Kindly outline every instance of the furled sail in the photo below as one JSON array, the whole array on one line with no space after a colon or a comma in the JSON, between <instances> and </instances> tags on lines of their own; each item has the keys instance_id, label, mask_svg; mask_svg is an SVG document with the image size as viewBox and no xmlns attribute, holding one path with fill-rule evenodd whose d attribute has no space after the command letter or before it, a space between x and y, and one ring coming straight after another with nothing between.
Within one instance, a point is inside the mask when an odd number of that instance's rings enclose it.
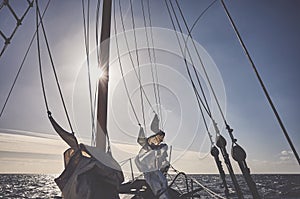
<instances>
[{"instance_id":1,"label":"furled sail","mask_svg":"<svg viewBox=\"0 0 300 199\"><path fill-rule=\"evenodd\" d=\"M54 119L51 115L50 113L49 115L49 119L52 125L55 130L64 141L72 148L77 149L78 145L78 143L76 137L72 134L64 130Z\"/></svg>"}]
</instances>

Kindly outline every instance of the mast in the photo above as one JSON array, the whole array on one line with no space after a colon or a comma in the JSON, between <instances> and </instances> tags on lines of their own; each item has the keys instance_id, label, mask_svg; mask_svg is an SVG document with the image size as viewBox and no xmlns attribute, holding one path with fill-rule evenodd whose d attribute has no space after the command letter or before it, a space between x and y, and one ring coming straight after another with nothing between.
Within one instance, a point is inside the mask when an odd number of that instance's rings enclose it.
<instances>
[{"instance_id":1,"label":"mast","mask_svg":"<svg viewBox=\"0 0 300 199\"><path fill-rule=\"evenodd\" d=\"M102 18L102 22L100 42L100 69L102 72L101 78L99 77L98 89L97 116L97 122L96 143L96 147L106 151L106 147L107 125L107 113L108 91L109 69L109 56L110 44L109 37L110 39L111 19L111 10L112 0L104 0L103 3Z\"/></svg>"}]
</instances>

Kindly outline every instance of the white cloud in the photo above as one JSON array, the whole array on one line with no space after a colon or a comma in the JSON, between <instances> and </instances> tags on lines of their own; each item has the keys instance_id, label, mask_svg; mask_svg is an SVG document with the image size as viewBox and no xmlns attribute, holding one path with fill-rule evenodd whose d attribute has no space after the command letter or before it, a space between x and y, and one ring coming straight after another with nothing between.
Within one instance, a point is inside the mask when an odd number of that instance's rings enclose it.
<instances>
[{"instance_id":1,"label":"white cloud","mask_svg":"<svg viewBox=\"0 0 300 199\"><path fill-rule=\"evenodd\" d=\"M289 150L290 151L284 150L280 152L279 157L279 159L283 162L281 163L288 162L293 162L294 158L293 160L294 155L293 157L293 152Z\"/></svg>"},{"instance_id":2,"label":"white cloud","mask_svg":"<svg viewBox=\"0 0 300 199\"><path fill-rule=\"evenodd\" d=\"M31 133L13 134L7 132L5 133L0 133L0 173L34 173L57 174L63 172L63 160L62 153L69 147L57 136ZM187 151L173 150L171 163L177 170L189 173L219 173L213 158L210 154L200 154L199 152L191 151ZM291 151L281 151L278 155L277 160L270 161L264 160L255 160L247 159L247 163L251 170L251 173L300 173L299 167ZM135 157L140 148L136 143L135 145L120 143L112 143L112 151L115 158L119 162ZM129 160L127 163L122 166L125 176L131 176ZM237 163L232 160L232 166L234 167L235 173L241 173ZM228 173L222 157L220 156L225 173ZM139 173L133 162L133 164L135 175L139 175Z\"/></svg>"}]
</instances>

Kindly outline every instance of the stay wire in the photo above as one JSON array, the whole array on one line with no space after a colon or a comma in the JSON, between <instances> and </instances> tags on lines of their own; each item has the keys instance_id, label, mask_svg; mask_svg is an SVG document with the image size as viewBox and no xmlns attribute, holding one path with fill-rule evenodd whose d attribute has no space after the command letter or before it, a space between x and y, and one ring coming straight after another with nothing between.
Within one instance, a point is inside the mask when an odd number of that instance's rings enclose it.
<instances>
[{"instance_id":1,"label":"stay wire","mask_svg":"<svg viewBox=\"0 0 300 199\"><path fill-rule=\"evenodd\" d=\"M197 71L193 62L193 60L190 51L187 47L187 42L185 42L185 46L183 56L186 57L186 53L184 52L187 52L191 60L192 67L197 80L197 82L199 86L203 97L205 102L205 106L203 105L207 109L208 113L212 120L213 120L211 112L209 106L207 102L207 99L204 90L200 81L200 79ZM178 26L181 34L182 36L183 41L185 41L183 34L183 32L176 13L172 2L169 0L172 10ZM203 65L202 61L201 64ZM198 90L197 91L198 93Z\"/></svg>"},{"instance_id":2,"label":"stay wire","mask_svg":"<svg viewBox=\"0 0 300 199\"><path fill-rule=\"evenodd\" d=\"M101 63L100 60L100 55L99 48L100 50L99 40L100 42L99 35L99 30L100 8L101 0L99 0L97 1L96 12L96 16L95 37L96 45L97 61L98 67L99 67ZM94 113L94 120L93 118L94 131L92 131L92 141L91 145L95 146L96 145L96 141L95 137L96 131L95 133L96 129L95 122L97 122L95 116L95 112ZM96 111L97 107L97 101L98 83L96 83L96 87L94 95L94 107L93 105L94 111ZM107 134L106 134L107 136L109 135Z\"/></svg>"},{"instance_id":3,"label":"stay wire","mask_svg":"<svg viewBox=\"0 0 300 199\"><path fill-rule=\"evenodd\" d=\"M95 143L95 106L93 102L92 88L91 83L91 79L90 56L90 37L89 39L90 31L90 26L89 28L90 22L90 0L87 1L87 13L85 13L86 7L84 1L86 0L82 0L82 8L83 18L84 34L85 48L87 64L88 80L89 95L90 105L91 118L92 134L91 145L94 145Z\"/></svg>"},{"instance_id":4,"label":"stay wire","mask_svg":"<svg viewBox=\"0 0 300 199\"><path fill-rule=\"evenodd\" d=\"M199 79L199 77L197 71L196 71L194 63L192 57L188 48L185 48L185 51L186 49L190 58L192 67L196 76L198 84L199 85L202 92L202 94L204 97L206 99L202 85ZM204 104L201 97L200 96L192 78L189 69L189 76L194 85L194 89L196 90L198 96L201 100L202 105L204 106L207 111L209 116L212 117L210 109L207 103L206 102L206 107ZM184 42L184 39L183 32L181 27L177 16L173 6L172 2L169 0L173 13L175 18L183 40ZM181 52L182 50L183 57L186 57L186 55L182 49L182 45L181 47ZM180 43L179 39L178 42Z\"/></svg>"},{"instance_id":5,"label":"stay wire","mask_svg":"<svg viewBox=\"0 0 300 199\"><path fill-rule=\"evenodd\" d=\"M10 35L9 37L6 37L2 31L0 31L0 35L5 39L5 43L0 53L0 59L4 52L7 48L15 34L18 29L22 24L22 22L25 17L29 11L30 8L33 7L34 1L35 0L33 0L30 2L29 0L27 1L28 5L28 6L21 18L19 19L12 7L10 5L8 0L3 0L3 2L0 6L0 11L2 7L3 8L4 5L6 5L15 18L16 20L16 25L14 29Z\"/></svg>"},{"instance_id":6,"label":"stay wire","mask_svg":"<svg viewBox=\"0 0 300 199\"><path fill-rule=\"evenodd\" d=\"M155 78L156 76L155 82L155 86L157 91L158 103L156 102L157 103L159 108L158 109L158 114L160 115L161 125L162 130L164 129L163 126L163 116L161 108L161 101L159 85L158 83L159 83L158 69L156 59L155 48L153 36L152 22L151 17L151 12L149 0L147 0L148 19L149 21L150 31L150 35L151 43L153 47L152 49L153 53L153 58L155 73Z\"/></svg>"},{"instance_id":7,"label":"stay wire","mask_svg":"<svg viewBox=\"0 0 300 199\"><path fill-rule=\"evenodd\" d=\"M130 6L132 22L134 37L135 50L137 63L138 71L138 76L140 80L141 80L141 77L140 64L138 50L137 39L135 27L134 13L133 9L132 0L130 0ZM141 106L142 110L142 115L144 127L144 128L146 132L146 125L144 109L143 94L142 90L143 86L141 82L141 81L139 81L140 91Z\"/></svg>"},{"instance_id":8,"label":"stay wire","mask_svg":"<svg viewBox=\"0 0 300 199\"><path fill-rule=\"evenodd\" d=\"M141 80L139 79L135 66L134 68L134 64L132 56L130 50L127 36L125 28L123 16L122 12L122 8L120 0L119 1L119 5L120 15L122 27L124 34L124 35L126 46L128 50L129 57L131 61L133 70L134 70L134 73L139 83L140 84L141 84ZM151 109L154 113L156 113L143 87L142 86L143 93Z\"/></svg>"},{"instance_id":9,"label":"stay wire","mask_svg":"<svg viewBox=\"0 0 300 199\"><path fill-rule=\"evenodd\" d=\"M167 2L167 0L165 0L165 3L171 20L173 28L175 32L176 37L178 41L179 46L182 54L183 55L186 68L187 72L193 88L196 97L199 98L200 101L203 107L210 118L212 117L209 110L206 107L198 92L198 91L194 82L191 75L190 70L189 70L187 61L179 38L178 35L175 25L169 6ZM194 65L192 59L191 60L191 64L194 68ZM180 30L182 29L179 26ZM182 30L181 33L182 35ZM191 56L190 57L191 59Z\"/></svg>"},{"instance_id":10,"label":"stay wire","mask_svg":"<svg viewBox=\"0 0 300 199\"><path fill-rule=\"evenodd\" d=\"M156 86L156 81L154 75L153 66L154 66L151 53L150 47L149 38L147 27L146 17L145 13L144 2L143 0L141 2L141 6L143 17L144 26L146 39L147 48L149 57L151 73L153 84L153 90L156 104L158 105L158 101ZM157 106L157 111L160 116L160 111L159 106ZM154 49L154 46L153 47Z\"/></svg>"},{"instance_id":11,"label":"stay wire","mask_svg":"<svg viewBox=\"0 0 300 199\"><path fill-rule=\"evenodd\" d=\"M225 10L225 12L229 20L242 47L246 56L248 59L257 77L260 84L269 103L271 107L273 112L275 115L278 122L293 152L296 159L297 159L299 166L300 164L300 159L298 154L294 146L284 125L276 108L268 92L260 75L246 47L237 28L234 23L232 18L223 0L221 0L221 2Z\"/></svg>"},{"instance_id":12,"label":"stay wire","mask_svg":"<svg viewBox=\"0 0 300 199\"><path fill-rule=\"evenodd\" d=\"M100 17L99 16L100 12L100 8L101 0L99 0L97 1L96 14L96 36L95 34L96 38L96 45L97 61L99 67L100 63L100 59L99 46L100 48L99 43L99 21Z\"/></svg>"},{"instance_id":13,"label":"stay wire","mask_svg":"<svg viewBox=\"0 0 300 199\"><path fill-rule=\"evenodd\" d=\"M19 78L19 75L23 67L29 52L35 38L37 31L38 30L36 30L33 35L30 42L28 47L26 51L20 66L16 75L14 79L13 83L7 96L4 104L1 110L0 117L0 119L3 114L6 106L11 95L16 83L18 78ZM42 19L43 18L45 13L49 6L50 2L50 0L48 0L48 1L42 15ZM40 22L39 21L38 26L40 26Z\"/></svg>"},{"instance_id":14,"label":"stay wire","mask_svg":"<svg viewBox=\"0 0 300 199\"><path fill-rule=\"evenodd\" d=\"M147 29L147 25L145 12L144 3L143 3L144 1L142 0L141 2L141 6L143 18L145 32L147 48L149 57L149 59L151 66L151 71L152 81L154 82L153 87L155 99L155 101L158 105L157 91L156 90L155 82L156 83L153 70L153 62L150 48L149 37ZM159 114L159 109L158 112Z\"/></svg>"},{"instance_id":15,"label":"stay wire","mask_svg":"<svg viewBox=\"0 0 300 199\"><path fill-rule=\"evenodd\" d=\"M206 111L209 117L213 120L210 110L206 108L201 98L193 80L191 76L190 72L188 68L187 61L183 52L183 51L179 38L177 34L176 28L172 17L171 12L166 0L165 0L167 9L172 23L174 29L176 33L176 35L181 51L183 54L185 63L190 80L192 84L195 95L197 100L198 106L200 110L207 133L211 143L211 148L214 144L214 143L212 139L212 135L209 130L201 105L202 104L203 107ZM179 23L178 19L176 16L171 2L170 2L173 12L177 20L177 25L178 25L181 32L182 35L182 30ZM193 63L192 60L190 53L188 53L190 57L193 68L195 68ZM205 95L203 89L202 89L202 93L204 97ZM201 83L199 82L198 82L201 88L202 88ZM208 105L207 102L206 104ZM195 70L194 72L196 72ZM201 101L201 104L200 103Z\"/></svg>"},{"instance_id":16,"label":"stay wire","mask_svg":"<svg viewBox=\"0 0 300 199\"><path fill-rule=\"evenodd\" d=\"M52 68L55 78L58 90L59 90L60 97L62 102L65 113L66 116L72 133L73 135L74 133L73 129L70 119L66 106L64 98L62 92L60 84L58 78L54 63L51 52L49 43L47 37L45 29L41 15L39 9L38 5L37 7L37 10L40 20L43 33L47 48L48 53L51 63Z\"/></svg>"},{"instance_id":17,"label":"stay wire","mask_svg":"<svg viewBox=\"0 0 300 199\"><path fill-rule=\"evenodd\" d=\"M117 36L117 32L116 17L116 13L115 6L116 8L115 2L113 5L114 11L113 15L115 36L116 45L117 49L117 53L118 57L120 71L122 76L123 84L125 88L126 93L130 104L136 120L139 126L141 126L141 125L136 112L131 99L130 96L126 81L124 77L124 71L123 71L121 59L119 45Z\"/></svg>"},{"instance_id":18,"label":"stay wire","mask_svg":"<svg viewBox=\"0 0 300 199\"><path fill-rule=\"evenodd\" d=\"M213 93L215 99L220 110L222 117L223 115L223 119L225 118L223 113L220 107L219 102L216 96L213 88L209 77L208 76L207 72L198 50L192 36L191 31L188 26L185 18L178 2L178 0L175 0L176 4L181 16L181 17L188 32L188 36L185 42L185 50L187 49L188 39L190 38L191 40L196 53L199 61L204 72L206 78ZM194 71L196 75L199 86L200 84L201 91L205 101L205 103L209 111L209 107L206 96L205 96L203 88L201 85L197 72L194 67ZM216 0L210 4L199 16L195 22L192 28L194 27L195 23L197 23L200 19L206 12L216 1ZM175 10L174 13L175 15ZM171 4L172 6L172 3Z\"/></svg>"},{"instance_id":19,"label":"stay wire","mask_svg":"<svg viewBox=\"0 0 300 199\"><path fill-rule=\"evenodd\" d=\"M42 89L44 100L44 101L46 108L47 112L49 112L49 108L48 106L46 94L43 77L42 68L41 58L40 47L39 35L38 20L39 22L38 17L38 0L36 0L36 31L37 29L36 34L37 32L36 36L37 46L38 58L39 70L41 83Z\"/></svg>"},{"instance_id":20,"label":"stay wire","mask_svg":"<svg viewBox=\"0 0 300 199\"><path fill-rule=\"evenodd\" d=\"M192 26L191 27L189 32L192 33L192 31L198 22L202 17L208 10L209 9L219 0L215 0L210 4L209 3L208 7L206 7L194 22ZM191 35L190 33L189 36Z\"/></svg>"},{"instance_id":21,"label":"stay wire","mask_svg":"<svg viewBox=\"0 0 300 199\"><path fill-rule=\"evenodd\" d=\"M161 127L163 131L163 115L161 109L161 101L159 85L158 82L159 84L158 72L156 60L155 48L154 44L153 33L152 25L151 14L150 4L150 0L147 0L148 15L149 21L150 31L151 41L153 48L152 47L153 55L153 59L155 71L156 82L156 86L158 101L159 111L161 122Z\"/></svg>"}]
</instances>

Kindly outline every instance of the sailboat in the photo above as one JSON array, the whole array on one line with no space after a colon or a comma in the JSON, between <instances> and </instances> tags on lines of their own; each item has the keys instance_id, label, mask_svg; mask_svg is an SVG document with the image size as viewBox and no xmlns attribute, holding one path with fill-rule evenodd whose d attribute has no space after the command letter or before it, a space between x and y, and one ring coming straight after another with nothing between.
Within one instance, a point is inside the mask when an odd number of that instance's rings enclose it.
<instances>
[{"instance_id":1,"label":"sailboat","mask_svg":"<svg viewBox=\"0 0 300 199\"><path fill-rule=\"evenodd\" d=\"M92 128L92 137L91 146L79 142L70 123L70 131L66 131L54 118L55 112L48 107L49 97L45 91L45 81L43 76L41 55L38 51L38 56L43 93L48 117L57 134L71 147L64 152L64 159L65 169L55 181L62 192L63 198L146 198L160 198L155 196L145 179L133 176L129 181L125 181L123 170L119 162L115 159L110 145L110 141L108 129L109 100L109 85L112 81L110 72L113 66L119 65L123 83L133 116L137 121L140 133L148 126L149 133L154 133L164 128L163 115L160 102L157 71L152 73L154 93L157 107L153 108L147 94L150 91L145 89L140 71L143 64L142 59L149 59L151 63L151 72L156 66L154 44L150 45L153 39L164 38L157 43L168 41L167 36L174 34L177 51L171 52L176 55L180 55L189 78L189 84L195 95L196 107L203 119L211 146L211 152L221 177L224 188L224 196L220 196L205 187L195 179L189 179L185 173L177 170L170 165L176 172L175 177L170 180L168 190L172 198L199 198L203 192L209 192L213 197L222 198L227 198L231 196L226 182L224 170L218 154L223 156L224 160L232 181L237 198L243 198L243 193L236 179L226 148L227 143L221 132L216 120L223 120L232 143L233 159L237 161L252 194L253 198L260 198L255 183L252 178L246 162L246 152L238 143L226 118L222 111L223 108L219 101L215 86L211 79L211 73L204 68L209 59L203 59L204 52L193 41L192 27L188 27L179 3L165 0L165 4L170 18L172 31L157 30L150 28L151 22L149 17L149 28L145 19L146 4L150 1L140 1L141 9L139 14L144 17L144 27L139 29L134 26L136 22L133 16L132 0L129 1L127 17L131 18L132 30L125 29L123 2L119 1L103 0L102 7L101 28L96 27L96 31L100 30L101 34L96 33L96 59L98 68L96 85L92 94L91 73L89 79ZM132 73L140 93L141 108L143 123L138 114L128 91L128 85L133 82L127 82L123 70L124 65L133 65ZM43 20L43 15L36 0L36 28L37 48L40 49L41 41L43 36L52 62L53 62ZM89 47L89 17L90 1L82 1L83 5L85 44L87 57L86 65L91 66ZM255 66L236 28L224 1L220 1L246 54L255 70ZM181 192L173 187L181 175L185 178L185 191ZM146 125L144 107L147 103L154 119ZM216 110L210 110L205 93L211 93L211 98L217 106ZM97 26L99 25L100 1L96 5L96 15ZM218 1L214 1L198 16L199 21L209 8ZM63 105L69 122L70 121L64 101L62 96ZM265 88L264 90L273 108L274 106ZM202 87L201 81L205 81L207 85L206 89ZM194 69L197 64L201 67L201 72ZM57 76L55 74L60 94L62 95ZM117 12L120 16L119 27L116 17ZM216 134L216 140L213 140L212 131ZM187 34L183 34L182 28L186 28ZM295 154L297 155L291 141L289 141ZM158 33L166 34L163 36L157 36ZM183 24L178 22L180 16ZM128 60L123 63L125 55ZM143 34L143 39L138 38L141 34ZM219 116L214 115L220 110ZM128 161L133 164L131 157ZM115 60L111 60L112 53ZM88 6L87 13L84 8ZM198 188L192 187L198 184ZM132 48L129 43L133 43ZM126 53L122 52L122 47ZM274 115L278 115L277 110ZM279 123L282 123L279 117ZM210 121L210 127L207 122ZM263 82L260 80L263 87Z\"/></svg>"}]
</instances>

